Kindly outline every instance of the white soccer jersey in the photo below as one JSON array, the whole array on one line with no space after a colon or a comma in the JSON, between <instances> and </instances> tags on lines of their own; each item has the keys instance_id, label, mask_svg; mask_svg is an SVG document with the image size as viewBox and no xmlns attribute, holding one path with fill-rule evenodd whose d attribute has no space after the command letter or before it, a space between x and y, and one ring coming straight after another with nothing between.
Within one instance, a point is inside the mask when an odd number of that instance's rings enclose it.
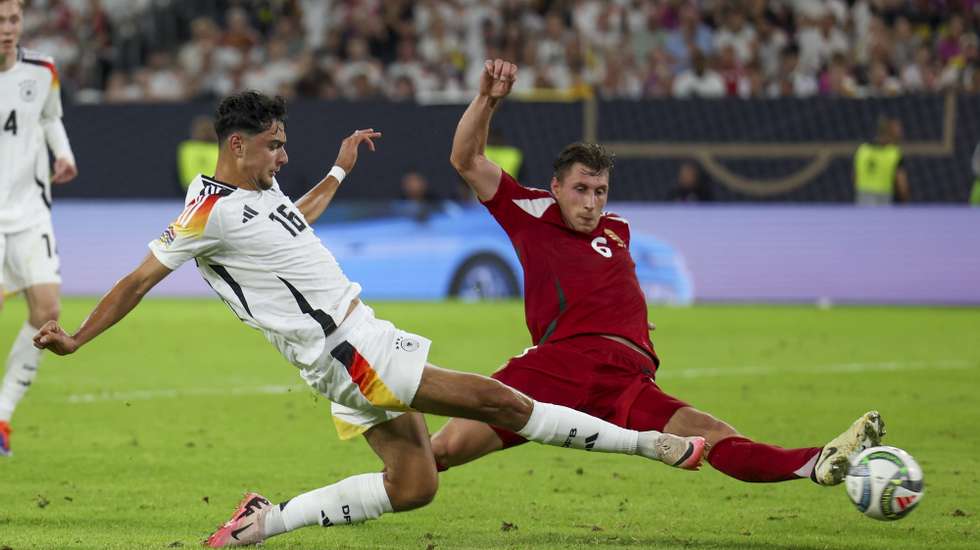
<instances>
[{"instance_id":1,"label":"white soccer jersey","mask_svg":"<svg viewBox=\"0 0 980 550\"><path fill-rule=\"evenodd\" d=\"M324 351L325 339L344 318L352 301L360 294L361 287L347 278L333 256L325 247L290 199L281 192L277 182L267 191L250 191L225 184L199 174L190 185L183 213L149 247L157 259L172 270L193 258L206 281L244 323L262 331L290 362L302 368L309 367Z\"/></svg>"},{"instance_id":2,"label":"white soccer jersey","mask_svg":"<svg viewBox=\"0 0 980 550\"><path fill-rule=\"evenodd\" d=\"M50 172L44 125L50 121L60 121L62 113L58 75L52 58L29 50L18 49L18 61L8 71L0 71L0 233L13 233L21 231L40 221L50 217Z\"/></svg>"}]
</instances>

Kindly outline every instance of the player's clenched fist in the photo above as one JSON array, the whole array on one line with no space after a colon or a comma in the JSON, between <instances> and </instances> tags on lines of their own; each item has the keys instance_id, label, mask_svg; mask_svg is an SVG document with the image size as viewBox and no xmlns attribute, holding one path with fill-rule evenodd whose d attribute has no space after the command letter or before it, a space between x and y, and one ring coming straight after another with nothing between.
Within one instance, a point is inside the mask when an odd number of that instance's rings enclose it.
<instances>
[{"instance_id":1,"label":"player's clenched fist","mask_svg":"<svg viewBox=\"0 0 980 550\"><path fill-rule=\"evenodd\" d=\"M495 60L487 60L485 63L485 70L481 76L480 87L480 95L486 96L496 99L505 97L509 94L516 79L517 65L501 59Z\"/></svg>"},{"instance_id":2,"label":"player's clenched fist","mask_svg":"<svg viewBox=\"0 0 980 550\"><path fill-rule=\"evenodd\" d=\"M60 327L56 321L48 321L38 332L33 339L35 347L42 349L47 349L59 355L67 355L72 353L77 349L77 345L73 338L69 335Z\"/></svg>"}]
</instances>

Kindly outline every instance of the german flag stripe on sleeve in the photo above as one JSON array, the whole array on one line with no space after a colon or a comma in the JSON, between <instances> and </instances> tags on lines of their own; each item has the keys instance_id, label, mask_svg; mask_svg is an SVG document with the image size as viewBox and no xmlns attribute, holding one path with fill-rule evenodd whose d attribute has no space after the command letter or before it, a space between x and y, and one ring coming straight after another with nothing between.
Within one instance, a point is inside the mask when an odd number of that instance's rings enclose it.
<instances>
[{"instance_id":1,"label":"german flag stripe on sleeve","mask_svg":"<svg viewBox=\"0 0 980 550\"><path fill-rule=\"evenodd\" d=\"M29 64L45 67L52 73L52 87L56 88L60 86L60 80L58 72L53 62L45 60L24 58L22 62Z\"/></svg>"},{"instance_id":2,"label":"german flag stripe on sleeve","mask_svg":"<svg viewBox=\"0 0 980 550\"><path fill-rule=\"evenodd\" d=\"M173 224L177 235L183 237L195 238L203 234L207 221L215 205L222 196L214 193L213 195L203 195L195 198L185 209Z\"/></svg>"}]
</instances>

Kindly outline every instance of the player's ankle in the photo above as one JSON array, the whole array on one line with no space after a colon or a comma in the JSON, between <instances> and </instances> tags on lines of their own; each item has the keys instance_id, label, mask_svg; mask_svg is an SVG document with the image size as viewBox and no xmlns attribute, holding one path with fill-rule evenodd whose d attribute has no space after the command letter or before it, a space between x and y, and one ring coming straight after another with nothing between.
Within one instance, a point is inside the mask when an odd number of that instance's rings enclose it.
<instances>
[{"instance_id":1,"label":"player's ankle","mask_svg":"<svg viewBox=\"0 0 980 550\"><path fill-rule=\"evenodd\" d=\"M662 459L660 449L657 443L662 434L658 431L652 430L639 432L637 443L637 449L635 453L650 459L661 461Z\"/></svg>"}]
</instances>

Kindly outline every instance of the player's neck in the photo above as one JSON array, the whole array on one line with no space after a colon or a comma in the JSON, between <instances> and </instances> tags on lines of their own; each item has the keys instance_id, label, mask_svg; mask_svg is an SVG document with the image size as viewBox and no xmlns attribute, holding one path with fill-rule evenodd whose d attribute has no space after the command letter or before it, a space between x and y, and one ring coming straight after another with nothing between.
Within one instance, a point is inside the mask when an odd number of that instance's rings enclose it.
<instances>
[{"instance_id":1,"label":"player's neck","mask_svg":"<svg viewBox=\"0 0 980 550\"><path fill-rule=\"evenodd\" d=\"M214 179L226 184L250 191L255 191L259 190L258 186L254 183L244 174L233 166L219 159L214 175Z\"/></svg>"}]
</instances>

